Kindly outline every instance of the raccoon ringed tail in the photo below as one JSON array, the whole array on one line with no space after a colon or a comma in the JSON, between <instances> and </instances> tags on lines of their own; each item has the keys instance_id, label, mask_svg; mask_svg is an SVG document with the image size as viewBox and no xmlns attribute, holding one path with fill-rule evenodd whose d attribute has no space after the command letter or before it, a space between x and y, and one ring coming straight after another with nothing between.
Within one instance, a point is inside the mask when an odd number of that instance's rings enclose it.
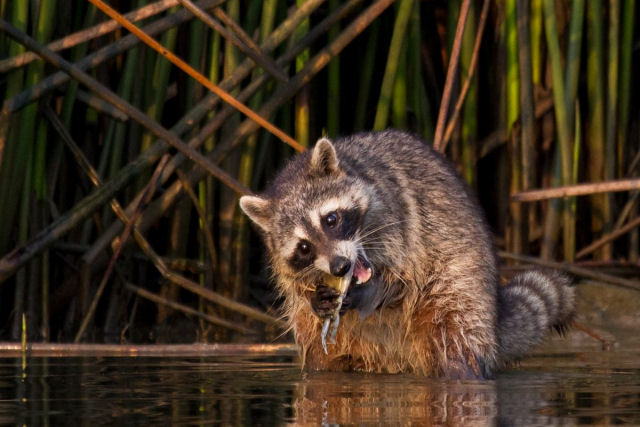
<instances>
[{"instance_id":1,"label":"raccoon ringed tail","mask_svg":"<svg viewBox=\"0 0 640 427\"><path fill-rule=\"evenodd\" d=\"M565 332L574 315L575 292L570 279L558 272L550 270L543 271L530 271L517 275L505 286L500 286L498 293L498 336L500 344L500 356L503 361L514 360L526 354L532 347L541 342L548 331L553 327L560 333Z\"/></svg>"}]
</instances>

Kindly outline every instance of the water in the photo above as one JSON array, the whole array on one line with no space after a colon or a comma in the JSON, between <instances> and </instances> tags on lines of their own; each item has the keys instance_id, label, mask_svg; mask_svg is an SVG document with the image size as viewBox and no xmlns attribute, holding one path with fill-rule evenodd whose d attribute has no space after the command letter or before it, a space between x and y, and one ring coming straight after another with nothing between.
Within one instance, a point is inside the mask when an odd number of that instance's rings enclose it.
<instances>
[{"instance_id":1,"label":"water","mask_svg":"<svg viewBox=\"0 0 640 427\"><path fill-rule=\"evenodd\" d=\"M517 367L504 371L493 381L448 381L405 375L340 374L332 373L304 374L293 360L282 357L254 358L225 357L221 358L29 358L25 370L20 359L0 359L0 424L33 425L173 424L178 425L229 424L233 425L330 424L385 424L515 425L640 424L640 352L625 350L602 351L592 348L585 351L538 353Z\"/></svg>"}]
</instances>

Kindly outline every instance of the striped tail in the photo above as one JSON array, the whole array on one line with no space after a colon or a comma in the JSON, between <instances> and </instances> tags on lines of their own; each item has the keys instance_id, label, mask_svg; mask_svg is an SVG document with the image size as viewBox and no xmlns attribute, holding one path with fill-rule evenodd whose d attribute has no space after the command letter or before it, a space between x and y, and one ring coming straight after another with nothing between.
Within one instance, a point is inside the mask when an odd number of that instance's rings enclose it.
<instances>
[{"instance_id":1,"label":"striped tail","mask_svg":"<svg viewBox=\"0 0 640 427\"><path fill-rule=\"evenodd\" d=\"M550 270L530 271L517 275L505 286L500 286L498 294L498 337L500 344L500 357L504 362L520 358L542 341L548 331L552 328L562 334L567 330L574 314L575 292L570 279L558 272Z\"/></svg>"}]
</instances>

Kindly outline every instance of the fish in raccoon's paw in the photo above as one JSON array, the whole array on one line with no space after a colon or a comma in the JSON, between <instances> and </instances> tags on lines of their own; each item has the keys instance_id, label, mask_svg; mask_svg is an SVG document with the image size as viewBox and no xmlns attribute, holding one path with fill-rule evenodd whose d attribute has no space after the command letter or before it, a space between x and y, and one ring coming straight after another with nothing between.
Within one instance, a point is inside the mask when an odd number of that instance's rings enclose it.
<instances>
[{"instance_id":1,"label":"fish in raccoon's paw","mask_svg":"<svg viewBox=\"0 0 640 427\"><path fill-rule=\"evenodd\" d=\"M276 280L276 287L283 296L283 309L299 345L305 367L312 370L359 370L371 372L404 372L454 378L481 378L490 376L509 360L519 357L540 341L550 327L564 328L573 313L573 292L567 279L557 273L531 272L515 277L507 287L499 285L496 258L488 225L476 200L451 163L418 138L405 132L389 130L352 135L333 141L322 137L314 148L291 159L261 195L241 197L240 206L261 231ZM323 350L328 318L340 319L334 344ZM331 276L348 285L345 294L331 286Z\"/></svg>"}]
</instances>

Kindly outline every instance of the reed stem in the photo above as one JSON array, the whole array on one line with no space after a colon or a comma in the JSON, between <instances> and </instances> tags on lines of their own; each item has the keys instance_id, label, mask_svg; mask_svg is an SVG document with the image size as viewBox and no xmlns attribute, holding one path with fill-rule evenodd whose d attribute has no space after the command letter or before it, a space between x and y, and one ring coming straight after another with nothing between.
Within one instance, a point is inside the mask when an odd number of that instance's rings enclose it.
<instances>
[{"instance_id":1,"label":"reed stem","mask_svg":"<svg viewBox=\"0 0 640 427\"><path fill-rule=\"evenodd\" d=\"M552 72L554 106L560 156L562 183L569 186L572 182L572 158L573 150L571 145L572 141L567 118L567 110L565 102L565 93L564 80L556 19L553 0L544 0L544 8L545 30ZM565 205L563 211L563 238L564 258L569 261L573 260L575 253L575 221L570 208L570 200L565 200Z\"/></svg>"}]
</instances>

